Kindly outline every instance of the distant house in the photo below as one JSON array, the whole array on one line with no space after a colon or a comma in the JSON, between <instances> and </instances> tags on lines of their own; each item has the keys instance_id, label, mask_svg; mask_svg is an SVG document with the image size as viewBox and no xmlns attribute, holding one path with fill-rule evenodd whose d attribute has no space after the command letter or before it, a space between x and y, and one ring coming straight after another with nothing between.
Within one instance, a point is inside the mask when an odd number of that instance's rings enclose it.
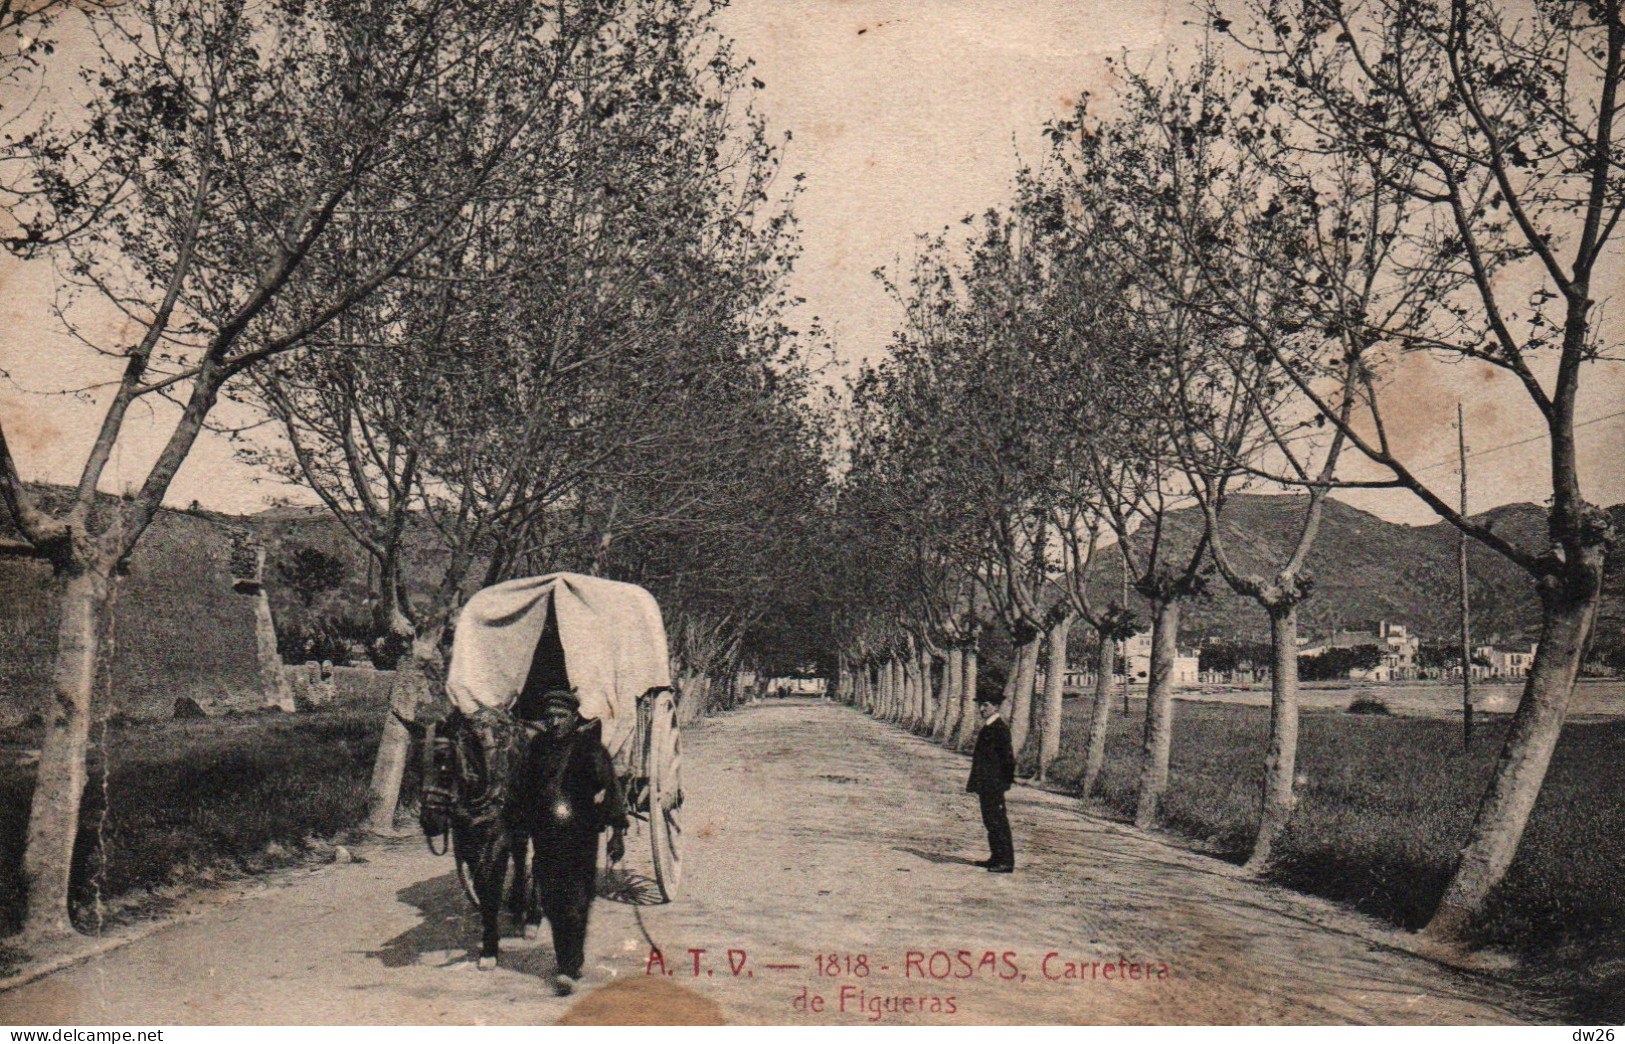
<instances>
[{"instance_id":1,"label":"distant house","mask_svg":"<svg viewBox=\"0 0 1625 1044\"><path fill-rule=\"evenodd\" d=\"M1329 649L1353 649L1363 647L1375 647L1380 651L1381 661L1373 667L1348 671L1349 679L1383 682L1414 679L1419 676L1417 660L1421 644L1420 636L1410 635L1405 625L1379 620L1355 630L1335 629L1326 640L1311 648L1300 649L1300 656L1317 656Z\"/></svg>"},{"instance_id":2,"label":"distant house","mask_svg":"<svg viewBox=\"0 0 1625 1044\"><path fill-rule=\"evenodd\" d=\"M1488 665L1486 669L1491 677L1522 679L1527 677L1538 649L1538 643L1532 643L1525 647L1498 645L1484 645L1474 648L1474 659Z\"/></svg>"},{"instance_id":3,"label":"distant house","mask_svg":"<svg viewBox=\"0 0 1625 1044\"><path fill-rule=\"evenodd\" d=\"M1131 681L1148 683L1151 657L1151 633L1147 631L1138 633L1122 642L1121 657ZM1179 651L1174 662L1172 682L1176 685L1196 685L1199 681L1199 656L1193 652Z\"/></svg>"}]
</instances>

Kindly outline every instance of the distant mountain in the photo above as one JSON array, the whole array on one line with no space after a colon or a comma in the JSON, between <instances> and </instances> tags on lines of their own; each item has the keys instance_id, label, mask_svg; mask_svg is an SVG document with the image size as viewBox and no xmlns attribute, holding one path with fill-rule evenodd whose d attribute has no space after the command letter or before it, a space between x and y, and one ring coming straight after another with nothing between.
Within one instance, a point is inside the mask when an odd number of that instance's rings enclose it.
<instances>
[{"instance_id":1,"label":"distant mountain","mask_svg":"<svg viewBox=\"0 0 1625 1044\"><path fill-rule=\"evenodd\" d=\"M1451 639L1457 634L1457 530L1445 522L1419 527L1390 522L1336 500L1328 500L1308 566L1316 587L1300 613L1300 629L1307 634L1379 620L1399 622L1430 639ZM1539 606L1529 576L1478 541L1469 541L1469 589L1476 638L1511 642L1534 637L1539 625ZM1291 495L1238 495L1229 500L1222 520L1225 545L1240 569L1281 561L1297 538L1307 497ZM1188 607L1181 627L1187 641L1209 636L1262 640L1267 634L1267 619L1255 602L1232 593L1220 575L1210 569L1208 595ZM1546 510L1531 503L1502 506L1473 517L1526 548L1544 549ZM1601 625L1617 638L1625 607L1625 555L1615 555L1609 567ZM1195 506L1170 513L1165 537L1172 551L1188 554L1201 530L1201 512ZM1621 532L1625 532L1625 504L1610 509ZM1114 584L1117 573L1113 568L1106 583Z\"/></svg>"}]
</instances>

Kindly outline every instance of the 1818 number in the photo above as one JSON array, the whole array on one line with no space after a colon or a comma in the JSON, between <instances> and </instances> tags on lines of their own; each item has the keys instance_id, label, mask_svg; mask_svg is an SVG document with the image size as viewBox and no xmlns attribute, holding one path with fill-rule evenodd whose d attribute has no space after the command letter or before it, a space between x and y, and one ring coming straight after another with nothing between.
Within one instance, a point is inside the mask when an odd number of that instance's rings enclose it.
<instances>
[{"instance_id":1,"label":"1818 number","mask_svg":"<svg viewBox=\"0 0 1625 1044\"><path fill-rule=\"evenodd\" d=\"M868 977L871 973L869 959L866 954L845 954L830 953L817 955L815 960L819 976L838 977L843 976L855 978Z\"/></svg>"}]
</instances>

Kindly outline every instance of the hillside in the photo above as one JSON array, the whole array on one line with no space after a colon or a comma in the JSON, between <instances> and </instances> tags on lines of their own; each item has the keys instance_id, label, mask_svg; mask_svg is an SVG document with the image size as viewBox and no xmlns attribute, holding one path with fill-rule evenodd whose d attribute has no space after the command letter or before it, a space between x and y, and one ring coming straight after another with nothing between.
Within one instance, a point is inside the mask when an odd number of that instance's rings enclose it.
<instances>
[{"instance_id":1,"label":"hillside","mask_svg":"<svg viewBox=\"0 0 1625 1044\"><path fill-rule=\"evenodd\" d=\"M259 692L254 643L252 600L232 591L229 573L230 536L221 522L230 518L162 511L133 555L129 575L120 591L111 638L112 687L116 711L135 718L168 717L178 696L235 706L258 706ZM48 566L38 562L0 559L0 726L12 724L37 712L46 692L55 644L56 600Z\"/></svg>"},{"instance_id":2,"label":"hillside","mask_svg":"<svg viewBox=\"0 0 1625 1044\"><path fill-rule=\"evenodd\" d=\"M144 719L169 717L177 697L188 696L206 705L252 708L260 704L251 600L232 591L229 570L231 530L251 530L267 545L267 585L279 629L300 629L326 615L364 616L368 597L368 564L365 556L324 508L275 508L246 517L213 512L161 510L132 557L130 571L115 609L112 688L116 713ZM55 642L56 609L49 568L40 562L0 559L0 728L14 724L37 712L46 694ZM337 588L308 603L281 581L278 566L300 547L313 547L344 562L344 576ZM433 576L433 556L427 532L408 539L408 574L414 581Z\"/></svg>"},{"instance_id":3,"label":"hillside","mask_svg":"<svg viewBox=\"0 0 1625 1044\"><path fill-rule=\"evenodd\" d=\"M1428 638L1449 639L1457 633L1457 531L1446 522L1420 527L1393 523L1335 500L1328 500L1309 566L1316 590L1299 614L1304 634L1381 619L1402 623ZM1510 641L1533 636L1539 625L1539 607L1530 581L1522 571L1478 542L1470 542L1468 560L1475 633L1484 640ZM1223 520L1227 548L1241 568L1282 559L1296 537L1305 497L1241 495L1230 499ZM1215 570L1208 577L1208 594L1187 608L1182 629L1189 639L1209 636L1263 640L1268 622L1254 602L1233 594ZM1543 547L1545 510L1531 503L1503 506L1474 517L1528 547ZM1625 572L1617 555L1610 564L1602 627L1617 642L1625 605ZM1195 506L1171 513L1166 537L1172 550L1188 554L1201 529L1201 512ZM1099 588L1103 595L1117 579L1115 564ZM1611 509L1625 532L1625 504Z\"/></svg>"}]
</instances>

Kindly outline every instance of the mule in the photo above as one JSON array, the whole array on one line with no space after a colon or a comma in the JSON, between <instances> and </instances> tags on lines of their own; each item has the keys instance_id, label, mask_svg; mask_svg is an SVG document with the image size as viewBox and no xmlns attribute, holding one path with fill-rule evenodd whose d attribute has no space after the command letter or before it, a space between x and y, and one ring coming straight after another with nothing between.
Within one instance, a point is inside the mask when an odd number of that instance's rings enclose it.
<instances>
[{"instance_id":1,"label":"mule","mask_svg":"<svg viewBox=\"0 0 1625 1044\"><path fill-rule=\"evenodd\" d=\"M482 972L495 967L500 953L500 920L503 909L503 885L510 865L515 869L506 907L527 937L536 937L541 919L540 903L527 864L529 840L526 828L522 783L516 787L529 736L525 723L503 712L487 711L471 717L453 710L440 727L439 735L431 728L415 727L424 740L424 775L420 822L433 850L435 837L448 838L463 887L481 915L481 942L477 965Z\"/></svg>"}]
</instances>

